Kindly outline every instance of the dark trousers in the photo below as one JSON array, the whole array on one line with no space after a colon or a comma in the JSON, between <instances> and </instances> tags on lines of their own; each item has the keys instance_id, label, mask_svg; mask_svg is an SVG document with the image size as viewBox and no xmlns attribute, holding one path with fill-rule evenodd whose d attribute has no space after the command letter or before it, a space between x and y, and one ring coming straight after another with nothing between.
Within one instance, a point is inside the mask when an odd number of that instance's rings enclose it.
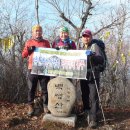
<instances>
[{"instance_id":1,"label":"dark trousers","mask_svg":"<svg viewBox=\"0 0 130 130\"><path fill-rule=\"evenodd\" d=\"M39 81L43 94L43 105L46 106L47 106L48 102L48 95L47 88L47 84L50 79L51 78L47 76L39 75L31 74L31 72L29 69L28 76L28 104L32 104L34 101L36 90L37 89L37 85L38 81Z\"/></svg>"},{"instance_id":2,"label":"dark trousers","mask_svg":"<svg viewBox=\"0 0 130 130\"><path fill-rule=\"evenodd\" d=\"M90 112L89 111L90 116L90 120L95 120L96 122L97 118L97 112L99 109L99 100L96 87L94 82L95 81L91 82L87 80L81 80L80 82L81 86L82 98L84 110L89 110ZM99 79L96 79L97 85L99 90Z\"/></svg>"}]
</instances>

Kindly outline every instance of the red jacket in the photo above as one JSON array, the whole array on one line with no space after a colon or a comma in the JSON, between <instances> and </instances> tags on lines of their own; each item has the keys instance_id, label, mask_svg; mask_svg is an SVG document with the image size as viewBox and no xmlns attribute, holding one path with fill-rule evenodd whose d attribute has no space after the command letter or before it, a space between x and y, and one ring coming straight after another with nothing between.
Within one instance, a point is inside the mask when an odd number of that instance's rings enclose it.
<instances>
[{"instance_id":1,"label":"red jacket","mask_svg":"<svg viewBox=\"0 0 130 130\"><path fill-rule=\"evenodd\" d=\"M43 39L42 41L38 41L33 39L29 39L25 44L25 46L22 52L22 57L24 58L28 57L28 69L32 69L32 65L33 53L30 55L28 53L28 48L32 46L38 47L49 48L50 48L50 44L49 41Z\"/></svg>"}]
</instances>

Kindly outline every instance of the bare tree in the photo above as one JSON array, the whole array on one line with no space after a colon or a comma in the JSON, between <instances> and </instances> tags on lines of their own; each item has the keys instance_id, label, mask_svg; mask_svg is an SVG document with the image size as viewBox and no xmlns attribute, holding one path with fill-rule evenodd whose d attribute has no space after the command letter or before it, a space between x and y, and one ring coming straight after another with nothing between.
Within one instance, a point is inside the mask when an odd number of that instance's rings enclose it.
<instances>
[{"instance_id":1,"label":"bare tree","mask_svg":"<svg viewBox=\"0 0 130 130\"><path fill-rule=\"evenodd\" d=\"M75 40L78 44L80 38L80 34L84 28L86 28L91 20L92 19L94 19L92 24L95 25L95 30L96 30L93 34L94 36L98 36L99 37L105 33L103 32L105 32L109 31L111 35L109 41L104 40L104 42L109 42L109 45L105 45L107 46L107 50L106 50L108 54L110 63L109 64L108 70L106 73L106 77L104 80L103 86L108 86L109 89L110 87L110 95L112 95L112 101L116 101L114 103L119 101L117 97L118 97L121 93L124 98L123 97L122 101L125 101L126 95L127 78L126 78L128 67L128 58L127 54L125 50L126 46L124 37L126 28L125 26L126 26L127 21L129 21L129 12L127 9L126 5L120 4L120 8L117 8L117 10L112 8L108 8L108 13L106 14L102 10L102 14L105 14L104 16L98 13L98 11L97 6L101 8L103 8L104 4L102 7L100 5L101 1L99 1L95 3L91 0L65 0L67 1L59 0L45 0L48 4L52 6L53 11L56 10L58 15L57 18L61 18L61 24L59 25L66 24L70 25L73 29L73 33L76 32L76 36L74 34ZM126 62L122 64L121 53L123 53L126 58ZM121 62L114 67L113 68L114 65L117 61ZM123 88L123 92L122 93L121 87ZM44 4L45 5L42 1L40 2ZM97 27L97 23L98 21L98 25ZM99 17L96 16L99 15ZM101 17L100 19L98 18Z\"/></svg>"},{"instance_id":2,"label":"bare tree","mask_svg":"<svg viewBox=\"0 0 130 130\"><path fill-rule=\"evenodd\" d=\"M110 94L109 99L109 103L114 106L114 105L119 106L125 106L128 102L128 97L129 93L128 88L128 74L129 64L128 47L129 49L128 43L126 40L126 32L128 25L129 16L125 6L122 5L117 11L116 9L116 15L121 18L119 20L120 24L119 24L112 29L108 29L111 33L109 40L107 42L107 52L109 64L106 74L106 78L102 77L104 78L104 82L103 86L109 91L106 91ZM120 98L121 97L123 98Z\"/></svg>"},{"instance_id":3,"label":"bare tree","mask_svg":"<svg viewBox=\"0 0 130 130\"><path fill-rule=\"evenodd\" d=\"M126 5L124 7L120 2L120 7L117 11L113 8L107 7L106 9L105 4L109 4L102 1L82 0L39 0L39 8L39 20L40 24L44 26L44 31L45 37L49 38L50 42L54 40L54 39L57 34L57 29L62 25L67 25L71 28L69 32L73 31L72 36L73 40L79 43L80 36L83 29L90 27L90 29L94 28L96 30L92 33L96 37L104 36L107 31L111 33L108 39L103 39L106 44L106 50L108 57L109 65L105 74L106 76L102 78L102 85L110 94L112 100L111 104L119 101L118 96L119 98L120 93L126 100L128 96L127 85L128 87L127 78L127 72L129 68L129 56L126 54L129 53L128 46L127 44L130 42L129 37L129 32L130 24L129 20L130 16L130 12L127 8L127 2L125 3ZM0 73L1 71L0 80L0 92L1 98L6 99L18 101L19 99L23 100L20 95L26 93L26 79L25 70L26 72L25 61L21 57L21 52L23 48L24 43L30 36L31 30L30 28L35 20L32 19L35 17L32 12L29 8L28 4L33 1L27 0L6 0L1 2L0 9L0 39L7 37L11 35L15 35L16 37L15 42L12 48L11 48L5 53L1 47L0 52ZM47 25L46 25L43 18L46 18L46 21L49 21ZM124 55L126 63L122 59ZM51 21L55 19L55 23L53 26L53 21ZM51 10L46 10L45 8L49 8ZM45 11L49 11L49 13L45 13ZM35 7L33 8L34 12L35 12ZM121 53L123 55L121 58ZM14 96L14 92L16 93ZM123 101L125 101L122 97ZM48 18L51 17L51 19Z\"/></svg>"},{"instance_id":4,"label":"bare tree","mask_svg":"<svg viewBox=\"0 0 130 130\"><path fill-rule=\"evenodd\" d=\"M26 79L24 63L21 56L21 52L23 47L23 45L26 39L24 36L25 33L27 33L27 29L29 21L28 12L28 8L27 8L29 3L27 1L23 0L19 0L15 1L16 0L13 0L9 1L5 1L1 2L0 8L2 21L1 22L1 37L2 39L6 37L12 36L16 37L15 38L13 46L6 51L5 52L3 48L1 51L0 64L1 64L0 69L1 69L0 86L1 92L0 90L1 99L4 99L12 101L20 101L24 100L21 96L26 94Z\"/></svg>"},{"instance_id":5,"label":"bare tree","mask_svg":"<svg viewBox=\"0 0 130 130\"><path fill-rule=\"evenodd\" d=\"M68 1L60 0L45 0L46 2L47 3L53 7L58 13L60 18L72 27L75 31L76 32L75 41L78 43L80 36L80 34L85 27L86 29L87 23L90 19L91 19L96 16L96 6L99 6L99 1L95 3L94 4L92 0L66 0ZM110 28L114 26L116 26L120 24L120 20L119 22L121 16L117 17L116 15L111 21L109 19L109 22L105 23L106 21L101 20L102 26L94 32L94 35L98 34L100 32L105 29ZM44 4L45 6L45 3Z\"/></svg>"}]
</instances>

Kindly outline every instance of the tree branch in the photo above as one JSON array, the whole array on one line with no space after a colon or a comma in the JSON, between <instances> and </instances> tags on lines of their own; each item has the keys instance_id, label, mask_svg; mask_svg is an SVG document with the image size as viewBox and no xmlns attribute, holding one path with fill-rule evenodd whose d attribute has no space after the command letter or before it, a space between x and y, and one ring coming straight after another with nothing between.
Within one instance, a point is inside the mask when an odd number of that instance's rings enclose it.
<instances>
[{"instance_id":1,"label":"tree branch","mask_svg":"<svg viewBox=\"0 0 130 130\"><path fill-rule=\"evenodd\" d=\"M93 35L95 35L102 31L103 30L111 27L114 26L120 25L122 22L117 22L122 18L120 17L116 19L109 24L105 26L104 26L97 31L98 32L93 33ZM123 16L122 15L122 17L123 17Z\"/></svg>"},{"instance_id":2,"label":"tree branch","mask_svg":"<svg viewBox=\"0 0 130 130\"><path fill-rule=\"evenodd\" d=\"M89 6L87 7L85 12L83 13L82 22L80 28L80 32L81 32L85 25L89 15L91 15L90 12L91 9L95 7L92 7L92 2L89 0L81 0L84 2Z\"/></svg>"},{"instance_id":3,"label":"tree branch","mask_svg":"<svg viewBox=\"0 0 130 130\"><path fill-rule=\"evenodd\" d=\"M60 12L60 17L63 19L68 23L76 30L78 29L76 25L69 19L65 16L63 12L61 14Z\"/></svg>"}]
</instances>

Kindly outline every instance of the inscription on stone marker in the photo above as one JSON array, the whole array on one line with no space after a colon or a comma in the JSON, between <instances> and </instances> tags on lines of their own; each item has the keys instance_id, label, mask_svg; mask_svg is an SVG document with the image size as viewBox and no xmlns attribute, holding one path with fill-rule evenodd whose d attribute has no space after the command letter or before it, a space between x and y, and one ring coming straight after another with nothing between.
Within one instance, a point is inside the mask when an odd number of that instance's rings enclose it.
<instances>
[{"instance_id":1,"label":"inscription on stone marker","mask_svg":"<svg viewBox=\"0 0 130 130\"><path fill-rule=\"evenodd\" d=\"M52 114L52 115L57 116L69 116L70 114L76 99L76 93L75 88L71 82L67 79L59 77L52 79L48 84L48 107Z\"/></svg>"}]
</instances>

